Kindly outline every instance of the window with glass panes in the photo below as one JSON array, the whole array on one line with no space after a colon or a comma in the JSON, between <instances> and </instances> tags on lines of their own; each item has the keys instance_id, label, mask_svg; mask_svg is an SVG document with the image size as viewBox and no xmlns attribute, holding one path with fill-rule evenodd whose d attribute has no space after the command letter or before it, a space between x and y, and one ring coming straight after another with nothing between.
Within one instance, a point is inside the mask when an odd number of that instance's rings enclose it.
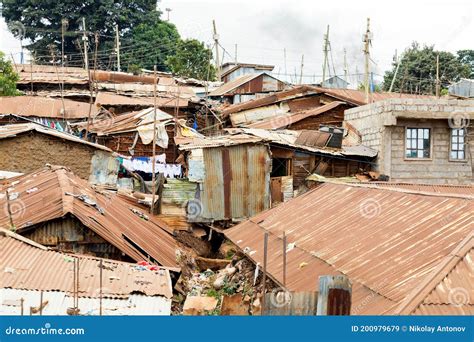
<instances>
[{"instance_id":1,"label":"window with glass panes","mask_svg":"<svg viewBox=\"0 0 474 342\"><path fill-rule=\"evenodd\" d=\"M406 158L430 158L430 128L406 128L406 152L405 154Z\"/></svg>"},{"instance_id":2,"label":"window with glass panes","mask_svg":"<svg viewBox=\"0 0 474 342\"><path fill-rule=\"evenodd\" d=\"M465 158L465 130L461 128L462 129L452 129L451 132L451 141L450 158L454 160L464 160Z\"/></svg>"}]
</instances>

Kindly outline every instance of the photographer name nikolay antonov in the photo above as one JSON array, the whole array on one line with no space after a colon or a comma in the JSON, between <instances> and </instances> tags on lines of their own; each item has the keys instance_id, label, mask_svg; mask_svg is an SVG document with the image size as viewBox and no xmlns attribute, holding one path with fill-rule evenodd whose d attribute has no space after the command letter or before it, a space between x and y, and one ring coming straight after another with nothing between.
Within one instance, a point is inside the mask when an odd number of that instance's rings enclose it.
<instances>
[{"instance_id":1,"label":"photographer name nikolay antonov","mask_svg":"<svg viewBox=\"0 0 474 342\"><path fill-rule=\"evenodd\" d=\"M444 326L438 325L438 326L416 325L410 325L408 331L411 332L433 333L438 332L436 333L441 333L445 332L449 333L458 332L465 332L466 328L465 326Z\"/></svg>"}]
</instances>

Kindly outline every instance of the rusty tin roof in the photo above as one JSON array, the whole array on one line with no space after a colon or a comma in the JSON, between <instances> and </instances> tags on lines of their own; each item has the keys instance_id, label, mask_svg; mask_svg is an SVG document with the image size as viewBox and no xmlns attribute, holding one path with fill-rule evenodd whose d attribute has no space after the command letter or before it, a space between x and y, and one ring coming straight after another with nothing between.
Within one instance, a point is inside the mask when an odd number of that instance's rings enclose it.
<instances>
[{"instance_id":1,"label":"rusty tin roof","mask_svg":"<svg viewBox=\"0 0 474 342\"><path fill-rule=\"evenodd\" d=\"M11 194L16 194L14 199L10 199L13 222L19 234L29 226L63 217L68 214L75 216L79 221L111 244L136 261L147 259L147 254L163 266L177 267L175 255L176 245L167 226L162 220L150 216L146 221L130 210L135 208L116 195L105 195L94 190L86 181L81 179L64 167L48 166L43 169L26 175L5 180L0 188L0 207L5 208L7 204L5 192L8 188ZM10 227L9 215L7 210L0 210L0 227ZM78 199L78 195L87 196L87 200Z\"/></svg>"},{"instance_id":2,"label":"rusty tin roof","mask_svg":"<svg viewBox=\"0 0 474 342\"><path fill-rule=\"evenodd\" d=\"M353 284L353 314L386 314L395 313L395 308L403 302L410 294L455 248L474 228L474 199L463 194L454 196L395 189L383 189L343 184L325 183L318 188L262 213L226 231L226 236L247 253L252 260L263 265L263 236L265 231L270 232L269 245L268 270L271 277L281 284L282 280L282 233L286 233L289 246L287 261L287 289L295 291L313 291L318 288L318 276L344 274L350 278Z\"/></svg>"},{"instance_id":3,"label":"rusty tin roof","mask_svg":"<svg viewBox=\"0 0 474 342\"><path fill-rule=\"evenodd\" d=\"M81 297L100 298L100 260L102 260L102 294L104 298L126 298L133 293L142 293L149 296L164 296L168 298L172 298L172 288L169 270L164 268L154 271L134 264L82 255L70 255L54 251L9 231L4 229L0 229L0 248L2 252L2 258L0 258L0 267L2 274L0 281L0 288L6 288L30 290L55 291L63 291L69 294L73 293L74 283L73 262L76 257L79 261L79 288L78 295Z\"/></svg>"}]
</instances>

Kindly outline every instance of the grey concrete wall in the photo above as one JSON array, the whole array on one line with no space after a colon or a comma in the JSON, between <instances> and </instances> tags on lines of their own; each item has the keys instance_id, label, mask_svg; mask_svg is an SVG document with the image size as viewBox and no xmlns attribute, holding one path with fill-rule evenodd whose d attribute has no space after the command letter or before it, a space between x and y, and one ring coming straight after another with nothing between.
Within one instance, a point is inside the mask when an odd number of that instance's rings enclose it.
<instances>
[{"instance_id":1,"label":"grey concrete wall","mask_svg":"<svg viewBox=\"0 0 474 342\"><path fill-rule=\"evenodd\" d=\"M379 153L377 159L377 170L390 176L391 180L420 183L454 184L461 183L470 183L474 181L472 160L474 149L473 135L474 111L474 101L439 99L410 99L394 98L351 109L345 110L345 120L356 128L362 136L362 144L376 149ZM432 156L431 160L408 160L404 158L405 150L405 126L424 127L431 128ZM456 117L461 117L472 123L467 132L471 135L470 146L466 148L467 161L453 161L449 159L450 137L450 127Z\"/></svg>"}]
</instances>

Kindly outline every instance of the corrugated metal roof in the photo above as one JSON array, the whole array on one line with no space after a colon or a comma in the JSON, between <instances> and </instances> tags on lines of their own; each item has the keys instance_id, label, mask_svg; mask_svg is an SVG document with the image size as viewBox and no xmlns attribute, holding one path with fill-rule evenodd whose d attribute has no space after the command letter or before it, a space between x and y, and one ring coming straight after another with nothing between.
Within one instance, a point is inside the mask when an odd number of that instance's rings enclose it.
<instances>
[{"instance_id":1,"label":"corrugated metal roof","mask_svg":"<svg viewBox=\"0 0 474 342\"><path fill-rule=\"evenodd\" d=\"M391 313L411 292L474 228L474 200L461 194L456 197L403 190L370 188L362 186L325 183L320 187L260 214L245 222L236 226L225 232L226 236L242 249L248 251L250 259L263 264L263 235L266 230L270 233L269 250L269 274L281 284L282 278L282 266L281 235L285 231L288 243L296 245L288 252L287 273L287 288L294 291L313 291L318 286L317 281L319 275L346 274L353 283L353 314L372 314Z\"/></svg>"},{"instance_id":2,"label":"corrugated metal roof","mask_svg":"<svg viewBox=\"0 0 474 342\"><path fill-rule=\"evenodd\" d=\"M0 247L2 251L2 258L0 258L0 267L2 274L0 281L0 288L7 288L27 290L62 291L72 295L74 287L74 258L79 259L79 287L78 296L83 297L98 298L100 294L100 259L95 257L80 255L68 255L40 247L24 238L17 239L14 234L2 228L0 232ZM168 298L172 297L172 285L169 270L163 268L155 271L133 264L106 259L102 259L102 289L103 297L110 298L125 298L134 293L140 293L150 296L164 296Z\"/></svg>"},{"instance_id":3,"label":"corrugated metal roof","mask_svg":"<svg viewBox=\"0 0 474 342\"><path fill-rule=\"evenodd\" d=\"M92 108L89 103L82 102L65 99L64 100L52 98L33 96L18 96L6 97L0 97L0 114L11 114L29 117L29 116L62 119L68 120L77 119L83 119L89 117L89 111L91 111L91 117L97 113L97 107L93 105ZM64 102L64 106L65 110L63 110L63 100Z\"/></svg>"},{"instance_id":4,"label":"corrugated metal roof","mask_svg":"<svg viewBox=\"0 0 474 342\"><path fill-rule=\"evenodd\" d=\"M133 97L104 92L99 92L96 97L95 103L98 105L107 106L140 106L149 107L154 105L154 97L145 96ZM171 108L175 108L177 105L179 108L188 107L188 99L183 98L179 98L175 96L171 95L165 96L157 96L157 107Z\"/></svg>"},{"instance_id":5,"label":"corrugated metal roof","mask_svg":"<svg viewBox=\"0 0 474 342\"><path fill-rule=\"evenodd\" d=\"M366 185L370 186L382 188L391 188L411 190L422 192L426 192L444 194L456 194L472 196L474 197L474 184L457 185L439 184L420 184L397 182L370 182Z\"/></svg>"},{"instance_id":6,"label":"corrugated metal roof","mask_svg":"<svg viewBox=\"0 0 474 342\"><path fill-rule=\"evenodd\" d=\"M222 110L222 115L227 116L231 114L246 110L253 109L296 98L317 94L324 94L354 105L362 105L367 104L364 91L348 89L338 89L324 88L306 85L297 86L297 87L272 94L259 99L253 100L238 104L232 105ZM427 99L434 98L433 96L398 93L371 93L371 102L374 102L391 98L422 98Z\"/></svg>"},{"instance_id":7,"label":"corrugated metal roof","mask_svg":"<svg viewBox=\"0 0 474 342\"><path fill-rule=\"evenodd\" d=\"M125 132L137 131L139 126L147 125L153 123L154 112L154 108L147 108L137 112L132 112L124 114L118 115L105 114L103 118L93 120L89 125L89 132L97 133L99 136ZM161 122L173 119L173 116L157 108L156 116L157 122ZM80 130L85 130L87 127L87 121L72 125Z\"/></svg>"},{"instance_id":8,"label":"corrugated metal roof","mask_svg":"<svg viewBox=\"0 0 474 342\"><path fill-rule=\"evenodd\" d=\"M24 315L30 315L30 307L38 308L42 296L43 303L48 302L44 307L41 314L45 316L60 315L67 315L68 309L72 307L74 302L74 297L63 292L57 291L40 291L9 289L0 289L0 296L3 300L0 304L0 315L21 315L21 300L23 300ZM109 316L118 315L122 316L139 315L171 315L171 299L161 296L149 296L137 294L132 294L126 298L102 298L102 315ZM79 312L80 316L100 315L101 300L98 298L80 297L78 303ZM31 315L41 315L37 311Z\"/></svg>"},{"instance_id":9,"label":"corrugated metal roof","mask_svg":"<svg viewBox=\"0 0 474 342\"><path fill-rule=\"evenodd\" d=\"M51 166L33 173L3 181L3 185L0 189L0 207L6 208L6 199L5 192L8 187L11 193L18 193L18 197L11 201L13 223L19 233L31 226L42 222L46 222L70 214L76 217L82 224L90 229L134 260L140 260L147 259L147 254L163 266L177 267L175 255L176 245L174 239L166 232L171 230L163 221L151 215L146 221L131 211L132 206L118 196L101 194L97 192L85 181L76 176L64 167ZM0 210L0 225L4 227L10 226L8 210ZM101 209L87 204L73 195L85 195Z\"/></svg>"},{"instance_id":10,"label":"corrugated metal roof","mask_svg":"<svg viewBox=\"0 0 474 342\"><path fill-rule=\"evenodd\" d=\"M410 314L463 314L468 315L474 313L474 232L471 232L443 261L440 265L433 270L418 287L414 289L404 302L397 308L396 313L405 315Z\"/></svg>"},{"instance_id":11,"label":"corrugated metal roof","mask_svg":"<svg viewBox=\"0 0 474 342\"><path fill-rule=\"evenodd\" d=\"M315 147L326 147L327 144L332 135L331 133L312 130L302 130L299 135L294 144Z\"/></svg>"},{"instance_id":12,"label":"corrugated metal roof","mask_svg":"<svg viewBox=\"0 0 474 342\"><path fill-rule=\"evenodd\" d=\"M0 126L0 139L12 138L20 134L35 131L39 133L50 135L76 143L84 144L99 149L113 153L113 151L107 147L102 145L93 143L83 140L76 136L40 125L33 123L25 123L23 124L16 124L6 125Z\"/></svg>"},{"instance_id":13,"label":"corrugated metal roof","mask_svg":"<svg viewBox=\"0 0 474 342\"><path fill-rule=\"evenodd\" d=\"M250 128L273 129L283 128L300 121L309 117L316 116L322 114L339 106L345 104L344 102L334 101L319 107L314 108L309 110L305 110L300 112L296 112L288 113L253 123L245 126Z\"/></svg>"},{"instance_id":14,"label":"corrugated metal roof","mask_svg":"<svg viewBox=\"0 0 474 342\"><path fill-rule=\"evenodd\" d=\"M266 75L270 77L273 77L265 73L253 73L251 74L246 74L239 77L231 81L224 84L207 95L212 97L215 96L223 96L242 85L265 74Z\"/></svg>"}]
</instances>

